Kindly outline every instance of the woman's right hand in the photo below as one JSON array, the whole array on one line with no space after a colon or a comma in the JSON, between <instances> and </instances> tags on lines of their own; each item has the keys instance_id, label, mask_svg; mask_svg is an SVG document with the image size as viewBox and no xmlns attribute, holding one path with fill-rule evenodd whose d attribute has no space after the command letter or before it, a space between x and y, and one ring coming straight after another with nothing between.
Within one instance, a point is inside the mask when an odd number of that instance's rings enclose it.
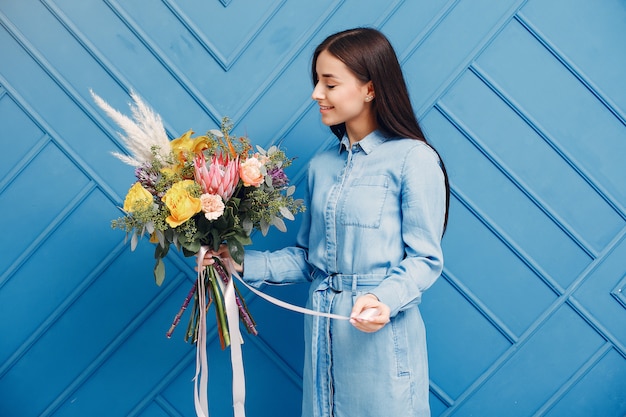
<instances>
[{"instance_id":1,"label":"woman's right hand","mask_svg":"<svg viewBox=\"0 0 626 417\"><path fill-rule=\"evenodd\" d=\"M215 264L215 257L225 259L229 259L235 270L239 273L243 273L243 265L237 263L233 260L231 255L226 244L222 244L217 251L208 250L202 260L202 266L209 266ZM197 265L195 269L197 270ZM198 256L198 254L195 255Z\"/></svg>"}]
</instances>

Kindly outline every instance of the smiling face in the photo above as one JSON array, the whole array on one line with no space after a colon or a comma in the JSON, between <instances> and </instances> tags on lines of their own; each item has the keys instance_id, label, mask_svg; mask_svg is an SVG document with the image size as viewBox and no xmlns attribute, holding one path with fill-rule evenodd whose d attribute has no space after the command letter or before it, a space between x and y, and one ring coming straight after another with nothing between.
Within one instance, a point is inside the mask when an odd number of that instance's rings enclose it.
<instances>
[{"instance_id":1,"label":"smiling face","mask_svg":"<svg viewBox=\"0 0 626 417\"><path fill-rule=\"evenodd\" d=\"M351 143L358 141L371 132L376 129L376 123L372 108L372 101L375 97L372 82L362 82L348 69L344 63L327 51L322 51L319 55L315 64L315 69L318 80L311 97L318 102L323 123L328 126L338 125L342 123L346 123L346 131Z\"/></svg>"}]
</instances>

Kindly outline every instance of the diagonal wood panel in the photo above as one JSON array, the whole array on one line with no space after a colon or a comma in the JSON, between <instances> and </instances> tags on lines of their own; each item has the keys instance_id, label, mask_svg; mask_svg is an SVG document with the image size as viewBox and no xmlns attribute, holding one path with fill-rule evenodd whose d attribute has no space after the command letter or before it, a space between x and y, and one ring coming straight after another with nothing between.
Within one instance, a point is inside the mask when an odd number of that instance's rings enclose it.
<instances>
[{"instance_id":1,"label":"diagonal wood panel","mask_svg":"<svg viewBox=\"0 0 626 417\"><path fill-rule=\"evenodd\" d=\"M448 164L453 188L450 228L445 238L446 267L443 277L425 296L422 309L429 328L432 415L529 416L623 416L626 412L625 284L626 210L624 186L625 93L618 70L626 61L625 51L613 40L626 33L626 10L618 0L593 5L583 1L547 0L388 2L341 0L301 3L273 0L206 1L32 0L0 3L0 50L8 59L0 61L0 138L11 151L0 153L0 208L9 230L3 236L0 263L0 315L11 318L0 325L0 393L0 416L132 415L137 416L193 416L191 389L195 352L176 335L169 341L163 335L194 277L189 261L173 253L167 259L168 279L161 289L153 285L150 271L151 247L145 243L133 254L109 225L132 178L132 171L107 154L121 149L112 123L95 108L88 93L91 88L117 108L125 109L130 88L139 92L162 115L172 138L191 128L210 128L225 114L237 121L235 129L262 145L279 141L297 158L291 174L300 184L306 162L317 150L336 141L319 120L310 96L309 61L312 48L332 31L368 24L383 29L398 50L418 116ZM302 317L281 310L245 293L262 333L244 344L250 415L298 415L301 392ZM230 415L228 352L221 352L211 331L211 414ZM293 241L297 223L286 234L274 233L254 246L271 250ZM300 305L305 302L306 288L271 288L266 291Z\"/></svg>"}]
</instances>

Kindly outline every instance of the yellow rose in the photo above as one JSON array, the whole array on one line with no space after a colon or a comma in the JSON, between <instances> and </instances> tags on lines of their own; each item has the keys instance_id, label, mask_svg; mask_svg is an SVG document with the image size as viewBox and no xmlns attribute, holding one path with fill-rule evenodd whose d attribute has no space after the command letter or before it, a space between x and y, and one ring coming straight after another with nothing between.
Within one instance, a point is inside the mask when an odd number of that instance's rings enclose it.
<instances>
[{"instance_id":1,"label":"yellow rose","mask_svg":"<svg viewBox=\"0 0 626 417\"><path fill-rule=\"evenodd\" d=\"M192 216L201 211L202 208L200 199L192 196L189 191L189 188L195 184L193 180L184 180L176 183L168 190L162 198L162 200L170 211L170 216L166 217L166 222L173 228L178 226L192 217Z\"/></svg>"},{"instance_id":2,"label":"yellow rose","mask_svg":"<svg viewBox=\"0 0 626 417\"><path fill-rule=\"evenodd\" d=\"M151 205L153 201L152 194L148 191L137 181L130 189L127 194L125 198L123 208L125 212L130 213L137 211L147 210Z\"/></svg>"}]
</instances>

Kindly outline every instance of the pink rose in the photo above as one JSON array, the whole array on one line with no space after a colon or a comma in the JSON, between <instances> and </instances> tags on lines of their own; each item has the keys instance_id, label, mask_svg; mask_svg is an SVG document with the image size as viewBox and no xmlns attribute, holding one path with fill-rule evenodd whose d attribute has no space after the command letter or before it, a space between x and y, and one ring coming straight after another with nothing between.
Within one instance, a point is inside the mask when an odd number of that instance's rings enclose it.
<instances>
[{"instance_id":1,"label":"pink rose","mask_svg":"<svg viewBox=\"0 0 626 417\"><path fill-rule=\"evenodd\" d=\"M225 206L221 196L217 195L205 193L200 196L200 201L202 210L205 214L205 217L209 220L215 220L221 216L224 212Z\"/></svg>"},{"instance_id":2,"label":"pink rose","mask_svg":"<svg viewBox=\"0 0 626 417\"><path fill-rule=\"evenodd\" d=\"M255 157L250 157L240 164L239 175L245 186L251 186L258 187L264 180L263 164L260 160Z\"/></svg>"}]
</instances>

